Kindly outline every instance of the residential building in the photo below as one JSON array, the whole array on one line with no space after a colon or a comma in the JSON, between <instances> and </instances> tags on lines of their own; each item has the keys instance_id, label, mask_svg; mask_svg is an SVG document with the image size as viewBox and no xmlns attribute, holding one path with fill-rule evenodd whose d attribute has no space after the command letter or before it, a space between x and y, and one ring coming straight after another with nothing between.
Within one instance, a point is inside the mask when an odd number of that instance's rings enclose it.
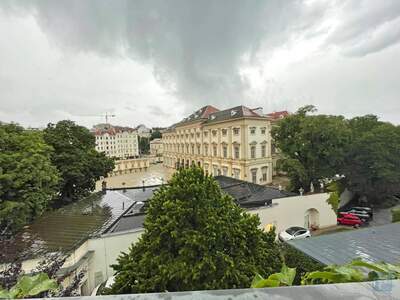
<instances>
[{"instance_id":1,"label":"residential building","mask_svg":"<svg viewBox=\"0 0 400 300\"><path fill-rule=\"evenodd\" d=\"M108 156L123 159L134 157L138 157L139 153L138 138L138 134L136 130L132 128L127 127L115 126L108 124L98 124L91 130L95 136L96 140L96 150L104 153Z\"/></svg>"},{"instance_id":2,"label":"residential building","mask_svg":"<svg viewBox=\"0 0 400 300\"><path fill-rule=\"evenodd\" d=\"M150 141L150 154L156 156L162 156L163 152L163 142L161 138L157 138Z\"/></svg>"},{"instance_id":3,"label":"residential building","mask_svg":"<svg viewBox=\"0 0 400 300\"><path fill-rule=\"evenodd\" d=\"M180 122L172 126L164 133L162 138L164 146L164 165L173 168L185 167L195 163L200 166L207 172L215 176L222 175L260 184L271 183L272 179L271 137L270 133L271 125L269 118L263 115L260 108L253 109L243 106L239 106L221 111L213 106L208 105L200 109Z\"/></svg>"}]
</instances>

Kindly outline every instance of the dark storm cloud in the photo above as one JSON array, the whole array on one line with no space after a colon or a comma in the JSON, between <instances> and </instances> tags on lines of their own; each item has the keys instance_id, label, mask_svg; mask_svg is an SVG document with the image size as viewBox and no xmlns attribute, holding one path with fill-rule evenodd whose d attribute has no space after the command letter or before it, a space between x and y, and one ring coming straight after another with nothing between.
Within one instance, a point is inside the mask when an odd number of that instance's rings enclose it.
<instances>
[{"instance_id":1,"label":"dark storm cloud","mask_svg":"<svg viewBox=\"0 0 400 300\"><path fill-rule=\"evenodd\" d=\"M382 106L370 107L361 105L366 98L372 106L373 99L380 99L390 111L396 111L399 85L395 62L399 61L400 19L400 0L313 1L309 0L146 0L37 0L16 1L0 0L0 22L3 13L3 24L12 25L13 29L0 28L2 36L16 37L10 41L0 41L0 62L10 69L0 68L0 98L9 99L8 103L0 103L0 116L7 116L9 112L25 112L33 120L43 119L53 111L62 115L90 114L111 111L133 122L174 123L189 111L209 103L222 108L239 104L265 106L266 110L294 109L315 100L321 108L327 107L331 113L342 113L342 106L331 107L337 98L358 108L365 107L372 113L382 111ZM365 94L366 81L371 92ZM46 79L46 75L53 76L51 81Z\"/></svg>"},{"instance_id":2,"label":"dark storm cloud","mask_svg":"<svg viewBox=\"0 0 400 300\"><path fill-rule=\"evenodd\" d=\"M154 75L157 80L176 94L180 99L198 105L210 102L229 103L243 103L243 92L248 86L245 78L239 76L239 69L243 55L252 58L263 42L270 49L285 42L289 34L308 27L318 18L322 16L322 9L306 9L300 1L262 1L258 0L244 1L240 0L218 1L120 1L98 0L94 1L70 0L42 1L8 2L8 7L15 11L18 7L32 12L44 32L63 49L93 52L103 55L121 56L126 54L133 59L153 65Z\"/></svg>"}]
</instances>

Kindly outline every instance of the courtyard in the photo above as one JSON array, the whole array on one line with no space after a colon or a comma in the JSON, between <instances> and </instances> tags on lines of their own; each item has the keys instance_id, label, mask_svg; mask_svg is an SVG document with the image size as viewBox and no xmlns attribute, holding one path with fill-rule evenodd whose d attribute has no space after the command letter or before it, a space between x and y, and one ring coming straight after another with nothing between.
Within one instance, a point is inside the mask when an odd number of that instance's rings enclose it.
<instances>
[{"instance_id":1,"label":"courtyard","mask_svg":"<svg viewBox=\"0 0 400 300\"><path fill-rule=\"evenodd\" d=\"M109 177L104 179L107 183L107 188L114 188L133 187L142 186L144 182L145 187L146 186L156 185L160 184L165 183L171 178L175 170L171 168L167 168L160 164L151 164L149 168L145 171ZM101 190L101 185L103 180L96 181L96 189L97 191Z\"/></svg>"}]
</instances>

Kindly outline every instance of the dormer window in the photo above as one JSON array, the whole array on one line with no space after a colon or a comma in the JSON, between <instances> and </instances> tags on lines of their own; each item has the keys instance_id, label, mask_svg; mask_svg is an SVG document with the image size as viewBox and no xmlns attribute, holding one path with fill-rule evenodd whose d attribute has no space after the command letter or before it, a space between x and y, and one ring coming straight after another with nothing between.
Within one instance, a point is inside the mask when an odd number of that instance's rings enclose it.
<instances>
[{"instance_id":1,"label":"dormer window","mask_svg":"<svg viewBox=\"0 0 400 300\"><path fill-rule=\"evenodd\" d=\"M237 111L235 110L231 110L231 115L232 117L236 115L237 113Z\"/></svg>"},{"instance_id":2,"label":"dormer window","mask_svg":"<svg viewBox=\"0 0 400 300\"><path fill-rule=\"evenodd\" d=\"M215 115L211 115L210 118L212 120L213 120L217 117Z\"/></svg>"}]
</instances>

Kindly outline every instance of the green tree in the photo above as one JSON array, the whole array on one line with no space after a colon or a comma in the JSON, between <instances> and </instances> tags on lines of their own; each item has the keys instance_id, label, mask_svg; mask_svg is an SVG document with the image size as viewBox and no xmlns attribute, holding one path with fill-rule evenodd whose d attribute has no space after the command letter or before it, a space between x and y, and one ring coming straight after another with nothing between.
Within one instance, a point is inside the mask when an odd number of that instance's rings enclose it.
<instances>
[{"instance_id":1,"label":"green tree","mask_svg":"<svg viewBox=\"0 0 400 300\"><path fill-rule=\"evenodd\" d=\"M156 139L157 138L161 138L162 136L161 132L158 130L153 130L151 134L150 140Z\"/></svg>"},{"instance_id":2,"label":"green tree","mask_svg":"<svg viewBox=\"0 0 400 300\"><path fill-rule=\"evenodd\" d=\"M318 184L318 180L324 178L330 178L336 174L343 163L345 152L345 146L349 143L351 135L347 124L342 116L312 115L308 115L307 113L316 111L313 106L306 106L298 110L298 112L279 121L278 126L272 129L272 134L275 144L282 152L284 157L280 163L280 168L287 173L290 179L292 190L296 191L301 187L308 192L311 183Z\"/></svg>"},{"instance_id":3,"label":"green tree","mask_svg":"<svg viewBox=\"0 0 400 300\"><path fill-rule=\"evenodd\" d=\"M150 150L150 139L146 137L140 137L139 135L138 139L139 147L139 152L141 155L145 154L149 154Z\"/></svg>"},{"instance_id":4,"label":"green tree","mask_svg":"<svg viewBox=\"0 0 400 300\"><path fill-rule=\"evenodd\" d=\"M87 196L95 187L95 182L102 176L106 176L114 167L114 161L103 154L95 151L95 139L88 129L82 126L77 125L71 121L66 120L53 124L49 124L44 131L45 142L52 146L55 150L51 156L52 163L56 166L61 175L59 199L58 205L78 200L82 197Z\"/></svg>"},{"instance_id":5,"label":"green tree","mask_svg":"<svg viewBox=\"0 0 400 300\"><path fill-rule=\"evenodd\" d=\"M214 289L241 288L249 286L255 273L267 276L279 270L281 265L278 248L274 241L275 232L267 234L258 228L259 222L258 216L249 214L235 204L232 198L221 190L218 184L212 177L205 175L202 169L193 167L181 170L174 175L168 186L161 187L150 200L144 224L145 231L137 243L132 245L128 253L123 253L118 259L118 263L112 267L116 270L115 282L111 289L111 294Z\"/></svg>"},{"instance_id":6,"label":"green tree","mask_svg":"<svg viewBox=\"0 0 400 300\"><path fill-rule=\"evenodd\" d=\"M367 115L368 116L353 118L349 122L352 132L352 141L348 146L346 150L345 163L342 171L345 176L347 188L355 193L360 197L365 196L371 202L383 202L386 197L400 193L400 127L389 123L379 122L375 116Z\"/></svg>"},{"instance_id":7,"label":"green tree","mask_svg":"<svg viewBox=\"0 0 400 300\"><path fill-rule=\"evenodd\" d=\"M37 131L28 131L17 125L11 124L9 125L0 125L0 236L12 234L24 225L42 214L56 194L59 178L57 170L52 164L50 158L53 149L45 143L41 132Z\"/></svg>"}]
</instances>

